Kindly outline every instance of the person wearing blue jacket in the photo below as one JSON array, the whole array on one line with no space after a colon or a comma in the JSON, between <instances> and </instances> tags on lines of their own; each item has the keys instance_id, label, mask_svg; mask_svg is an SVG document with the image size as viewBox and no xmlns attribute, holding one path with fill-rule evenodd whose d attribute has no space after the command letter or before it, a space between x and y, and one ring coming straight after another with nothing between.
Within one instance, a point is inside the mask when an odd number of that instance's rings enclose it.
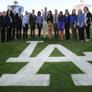
<instances>
[{"instance_id":1,"label":"person wearing blue jacket","mask_svg":"<svg viewBox=\"0 0 92 92\"><path fill-rule=\"evenodd\" d=\"M79 36L79 39L82 43L84 41L85 35L84 37L84 32L85 20L85 15L83 14L81 9L78 10L77 23Z\"/></svg>"},{"instance_id":2,"label":"person wearing blue jacket","mask_svg":"<svg viewBox=\"0 0 92 92\"><path fill-rule=\"evenodd\" d=\"M36 34L35 33L36 20L35 10L33 8L31 15L30 13L29 19L30 31L30 36L34 38Z\"/></svg>"},{"instance_id":3,"label":"person wearing blue jacket","mask_svg":"<svg viewBox=\"0 0 92 92\"><path fill-rule=\"evenodd\" d=\"M43 26L43 17L41 16L41 12L39 10L37 14L36 20L38 31L38 37L42 36L41 35L41 30Z\"/></svg>"},{"instance_id":4,"label":"person wearing blue jacket","mask_svg":"<svg viewBox=\"0 0 92 92\"><path fill-rule=\"evenodd\" d=\"M64 38L64 19L63 12L61 10L58 17L58 28L61 40L65 39Z\"/></svg>"},{"instance_id":5,"label":"person wearing blue jacket","mask_svg":"<svg viewBox=\"0 0 92 92\"><path fill-rule=\"evenodd\" d=\"M76 10L74 9L73 8L72 13L70 17L70 22L72 34L73 39L76 40L77 40L77 19Z\"/></svg>"}]
</instances>

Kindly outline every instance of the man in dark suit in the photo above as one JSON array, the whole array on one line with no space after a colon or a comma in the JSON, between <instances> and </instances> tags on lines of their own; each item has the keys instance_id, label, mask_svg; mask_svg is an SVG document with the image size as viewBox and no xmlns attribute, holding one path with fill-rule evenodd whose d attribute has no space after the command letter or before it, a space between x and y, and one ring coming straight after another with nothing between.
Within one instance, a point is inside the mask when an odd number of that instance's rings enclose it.
<instances>
[{"instance_id":1,"label":"man in dark suit","mask_svg":"<svg viewBox=\"0 0 92 92\"><path fill-rule=\"evenodd\" d=\"M0 41L1 39L1 14L0 16Z\"/></svg>"},{"instance_id":2,"label":"man in dark suit","mask_svg":"<svg viewBox=\"0 0 92 92\"><path fill-rule=\"evenodd\" d=\"M7 10L7 13L5 17L6 30L7 34L7 41L10 41L11 39L12 26L12 20L11 15L10 17L11 11L9 10Z\"/></svg>"},{"instance_id":3,"label":"man in dark suit","mask_svg":"<svg viewBox=\"0 0 92 92\"><path fill-rule=\"evenodd\" d=\"M14 40L15 38L15 16L13 12L11 10L11 14L10 15L12 19L12 29L11 36L12 38L10 39Z\"/></svg>"},{"instance_id":4,"label":"man in dark suit","mask_svg":"<svg viewBox=\"0 0 92 92\"><path fill-rule=\"evenodd\" d=\"M16 37L17 39L21 39L22 35L21 31L22 29L22 16L18 15L18 13L16 13L15 18L15 25L16 33Z\"/></svg>"},{"instance_id":5,"label":"man in dark suit","mask_svg":"<svg viewBox=\"0 0 92 92\"><path fill-rule=\"evenodd\" d=\"M56 39L59 35L58 24L58 11L59 10L55 9L55 14L53 16L54 28L54 36Z\"/></svg>"},{"instance_id":6,"label":"man in dark suit","mask_svg":"<svg viewBox=\"0 0 92 92\"><path fill-rule=\"evenodd\" d=\"M0 16L0 28L1 38L1 42L5 42L5 13L4 11L3 15Z\"/></svg>"},{"instance_id":7,"label":"man in dark suit","mask_svg":"<svg viewBox=\"0 0 92 92\"><path fill-rule=\"evenodd\" d=\"M32 10L32 12L29 17L29 21L31 33L30 34L31 37L35 37L35 31L36 19L35 10Z\"/></svg>"}]
</instances>

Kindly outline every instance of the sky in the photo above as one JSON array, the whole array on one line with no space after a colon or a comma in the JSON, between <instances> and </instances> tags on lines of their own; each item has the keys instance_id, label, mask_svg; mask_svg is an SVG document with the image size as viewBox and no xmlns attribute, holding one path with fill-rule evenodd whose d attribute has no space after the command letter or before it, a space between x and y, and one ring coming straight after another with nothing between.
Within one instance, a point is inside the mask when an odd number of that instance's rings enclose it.
<instances>
[{"instance_id":1,"label":"sky","mask_svg":"<svg viewBox=\"0 0 92 92\"><path fill-rule=\"evenodd\" d=\"M64 11L65 9L69 9L71 11L74 7L75 5L80 4L80 0L17 0L19 3L19 5L24 6L24 10L27 11L31 12L32 9L35 9L37 11L43 9L44 9L45 6L48 7L48 10L52 10L53 13L54 9L56 9ZM7 6L10 5L12 5L15 0L0 0L0 11L2 11L7 10ZM89 4L91 4L92 6L92 0L85 0L84 3Z\"/></svg>"}]
</instances>

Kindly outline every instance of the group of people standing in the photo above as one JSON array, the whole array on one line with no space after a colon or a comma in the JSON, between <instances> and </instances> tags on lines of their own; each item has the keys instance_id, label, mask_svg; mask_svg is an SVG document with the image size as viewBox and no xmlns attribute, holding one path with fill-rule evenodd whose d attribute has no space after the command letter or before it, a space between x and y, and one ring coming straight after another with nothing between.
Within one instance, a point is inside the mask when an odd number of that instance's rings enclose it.
<instances>
[{"instance_id":1,"label":"group of people standing","mask_svg":"<svg viewBox=\"0 0 92 92\"><path fill-rule=\"evenodd\" d=\"M70 40L72 34L72 38L75 40L79 39L81 41L88 41L90 40L90 28L92 20L92 15L89 10L88 7L84 7L84 11L83 12L80 8L78 11L78 13L76 13L76 9L74 9L72 10L72 14L69 13L68 9L65 10L65 15L61 10L58 15L58 9L55 9L55 13L53 14L52 15L52 11L47 11L47 7L45 7L43 12L39 11L38 11L36 16L35 14L35 10L32 10L32 13L28 13L26 10L24 17L21 13L13 13L13 11L9 10L8 9L6 13L5 11L1 17L0 15L0 25L1 41L2 42L18 39L27 39L28 37L35 38L36 34L39 37L41 37L42 34L40 33L43 33L43 37L44 39L47 35L47 31L48 33L48 38L51 39L54 37L55 38L60 38L62 40L67 39L65 40ZM30 28L30 32L29 30ZM71 28L71 32L70 30Z\"/></svg>"},{"instance_id":2,"label":"group of people standing","mask_svg":"<svg viewBox=\"0 0 92 92\"><path fill-rule=\"evenodd\" d=\"M6 13L4 10L3 15L0 16L0 29L1 39L0 37L1 41L1 42L5 42L5 41L9 42L10 40L14 40L15 38L16 35L16 39L21 39L22 35L22 30L21 32L22 28L22 23L23 25L22 20L23 17L21 13L17 14L19 13L17 13L14 15L13 11L9 10L8 9Z\"/></svg>"}]
</instances>

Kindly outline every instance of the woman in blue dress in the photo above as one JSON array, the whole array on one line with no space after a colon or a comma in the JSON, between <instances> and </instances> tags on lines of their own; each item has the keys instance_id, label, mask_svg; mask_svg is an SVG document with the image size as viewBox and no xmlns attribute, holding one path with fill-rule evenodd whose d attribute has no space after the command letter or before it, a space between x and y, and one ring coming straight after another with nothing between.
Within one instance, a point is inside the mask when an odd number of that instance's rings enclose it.
<instances>
[{"instance_id":1,"label":"woman in blue dress","mask_svg":"<svg viewBox=\"0 0 92 92\"><path fill-rule=\"evenodd\" d=\"M70 17L70 22L72 34L73 39L76 40L77 40L77 19L76 10L74 9L73 8L72 13Z\"/></svg>"},{"instance_id":2,"label":"woman in blue dress","mask_svg":"<svg viewBox=\"0 0 92 92\"><path fill-rule=\"evenodd\" d=\"M61 40L65 39L64 38L64 18L63 13L64 12L60 11L58 19L58 27Z\"/></svg>"},{"instance_id":3,"label":"woman in blue dress","mask_svg":"<svg viewBox=\"0 0 92 92\"><path fill-rule=\"evenodd\" d=\"M65 12L65 34L66 40L70 40L70 15L68 9L66 9Z\"/></svg>"}]
</instances>

